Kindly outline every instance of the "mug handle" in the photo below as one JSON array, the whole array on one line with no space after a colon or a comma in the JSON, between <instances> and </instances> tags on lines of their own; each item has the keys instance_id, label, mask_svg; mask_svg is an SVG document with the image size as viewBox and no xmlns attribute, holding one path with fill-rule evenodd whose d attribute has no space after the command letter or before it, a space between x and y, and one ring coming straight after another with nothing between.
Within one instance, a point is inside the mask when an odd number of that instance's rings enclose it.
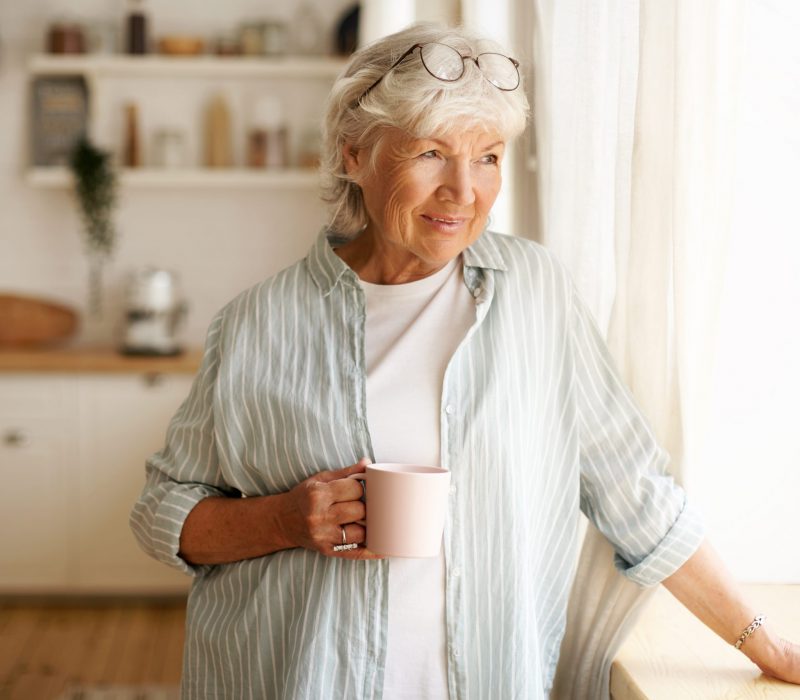
<instances>
[{"instance_id":1,"label":"mug handle","mask_svg":"<svg viewBox=\"0 0 800 700\"><path fill-rule=\"evenodd\" d=\"M360 500L366 504L366 482L368 474L365 472L359 472L361 473L352 474L345 478L351 479L355 479L361 481L362 488L363 492L362 496ZM366 521L357 521L357 523L365 527L366 527Z\"/></svg>"}]
</instances>

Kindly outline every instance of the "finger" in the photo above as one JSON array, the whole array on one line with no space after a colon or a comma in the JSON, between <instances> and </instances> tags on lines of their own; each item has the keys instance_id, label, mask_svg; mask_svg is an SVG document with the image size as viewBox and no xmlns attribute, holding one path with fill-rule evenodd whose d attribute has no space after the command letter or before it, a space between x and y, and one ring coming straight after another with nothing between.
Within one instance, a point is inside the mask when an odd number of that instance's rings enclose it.
<instances>
[{"instance_id":1,"label":"finger","mask_svg":"<svg viewBox=\"0 0 800 700\"><path fill-rule=\"evenodd\" d=\"M326 533L326 542L319 549L337 551L332 548L342 545L363 545L366 540L366 530L363 525L356 523L349 523L342 525L338 525L329 529ZM344 541L342 537L343 530L345 535Z\"/></svg>"},{"instance_id":2,"label":"finger","mask_svg":"<svg viewBox=\"0 0 800 700\"><path fill-rule=\"evenodd\" d=\"M364 493L364 489L361 482L357 479L343 478L328 482L327 486L330 490L329 496L334 503L360 501Z\"/></svg>"},{"instance_id":3,"label":"finger","mask_svg":"<svg viewBox=\"0 0 800 700\"><path fill-rule=\"evenodd\" d=\"M366 506L360 501L349 501L338 503L330 508L330 517L332 522L337 525L357 522L365 519L366 515Z\"/></svg>"},{"instance_id":4,"label":"finger","mask_svg":"<svg viewBox=\"0 0 800 700\"><path fill-rule=\"evenodd\" d=\"M377 555L367 549L364 545L366 538L366 529L361 525L354 523L350 523L337 527L331 537L334 542L318 550L327 556L351 559L375 559L384 558L380 555ZM350 548L337 551L334 547L345 544ZM343 530L345 537L343 542L342 538Z\"/></svg>"},{"instance_id":5,"label":"finger","mask_svg":"<svg viewBox=\"0 0 800 700\"><path fill-rule=\"evenodd\" d=\"M354 523L350 523L341 527L343 528L346 535L346 543L354 543L362 545L366 542L366 529L361 525Z\"/></svg>"},{"instance_id":6,"label":"finger","mask_svg":"<svg viewBox=\"0 0 800 700\"><path fill-rule=\"evenodd\" d=\"M315 477L316 480L327 482L346 478L355 473L363 472L368 465L372 463L370 457L364 457L355 464L341 469L324 471L318 473Z\"/></svg>"}]
</instances>

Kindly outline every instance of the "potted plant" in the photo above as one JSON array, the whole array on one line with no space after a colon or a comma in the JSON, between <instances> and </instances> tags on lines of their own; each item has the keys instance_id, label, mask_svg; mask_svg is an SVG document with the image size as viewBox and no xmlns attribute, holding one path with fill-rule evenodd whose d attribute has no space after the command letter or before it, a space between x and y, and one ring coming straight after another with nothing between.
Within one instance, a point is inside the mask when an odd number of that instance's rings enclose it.
<instances>
[{"instance_id":1,"label":"potted plant","mask_svg":"<svg viewBox=\"0 0 800 700\"><path fill-rule=\"evenodd\" d=\"M112 154L93 145L87 137L82 136L76 144L71 154L69 165L74 177L75 194L83 218L86 250L89 260L89 310L92 315L99 316L102 312L102 279L103 267L115 249L116 231L113 220L113 215L117 200L117 175L112 165Z\"/></svg>"}]
</instances>

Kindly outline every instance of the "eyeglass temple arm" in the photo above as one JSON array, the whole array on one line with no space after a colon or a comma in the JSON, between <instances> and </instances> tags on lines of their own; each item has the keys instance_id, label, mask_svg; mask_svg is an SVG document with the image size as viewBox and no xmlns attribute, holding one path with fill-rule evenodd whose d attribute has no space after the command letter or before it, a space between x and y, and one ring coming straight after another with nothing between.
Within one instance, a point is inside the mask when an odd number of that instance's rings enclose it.
<instances>
[{"instance_id":1,"label":"eyeglass temple arm","mask_svg":"<svg viewBox=\"0 0 800 700\"><path fill-rule=\"evenodd\" d=\"M358 101L359 102L371 92L383 79L387 75L415 50L422 47L422 44L417 43L411 47L405 52L372 84L367 88L361 96Z\"/></svg>"}]
</instances>

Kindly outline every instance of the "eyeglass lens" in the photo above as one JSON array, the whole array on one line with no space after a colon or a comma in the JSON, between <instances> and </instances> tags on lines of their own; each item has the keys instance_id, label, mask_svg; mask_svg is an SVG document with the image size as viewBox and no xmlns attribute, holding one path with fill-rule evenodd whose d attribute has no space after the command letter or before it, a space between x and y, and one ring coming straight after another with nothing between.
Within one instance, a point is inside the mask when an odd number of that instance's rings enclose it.
<instances>
[{"instance_id":1,"label":"eyeglass lens","mask_svg":"<svg viewBox=\"0 0 800 700\"><path fill-rule=\"evenodd\" d=\"M465 59L458 50L448 45L437 43L430 43L420 46L420 53L423 64L430 74L441 80L450 82L458 80L463 74ZM509 58L501 54L493 53L485 53L479 55L475 60L479 68L488 81L500 89L505 90L513 90L519 85L519 74L515 63Z\"/></svg>"},{"instance_id":2,"label":"eyeglass lens","mask_svg":"<svg viewBox=\"0 0 800 700\"><path fill-rule=\"evenodd\" d=\"M459 79L464 71L464 62L460 53L452 47L437 43L427 43L420 48L420 53L423 64L433 76L445 81L454 81Z\"/></svg>"},{"instance_id":3,"label":"eyeglass lens","mask_svg":"<svg viewBox=\"0 0 800 700\"><path fill-rule=\"evenodd\" d=\"M479 67L488 80L498 88L506 90L513 90L519 85L519 74L517 68L508 57L495 53L485 53L478 56L477 61Z\"/></svg>"}]
</instances>

